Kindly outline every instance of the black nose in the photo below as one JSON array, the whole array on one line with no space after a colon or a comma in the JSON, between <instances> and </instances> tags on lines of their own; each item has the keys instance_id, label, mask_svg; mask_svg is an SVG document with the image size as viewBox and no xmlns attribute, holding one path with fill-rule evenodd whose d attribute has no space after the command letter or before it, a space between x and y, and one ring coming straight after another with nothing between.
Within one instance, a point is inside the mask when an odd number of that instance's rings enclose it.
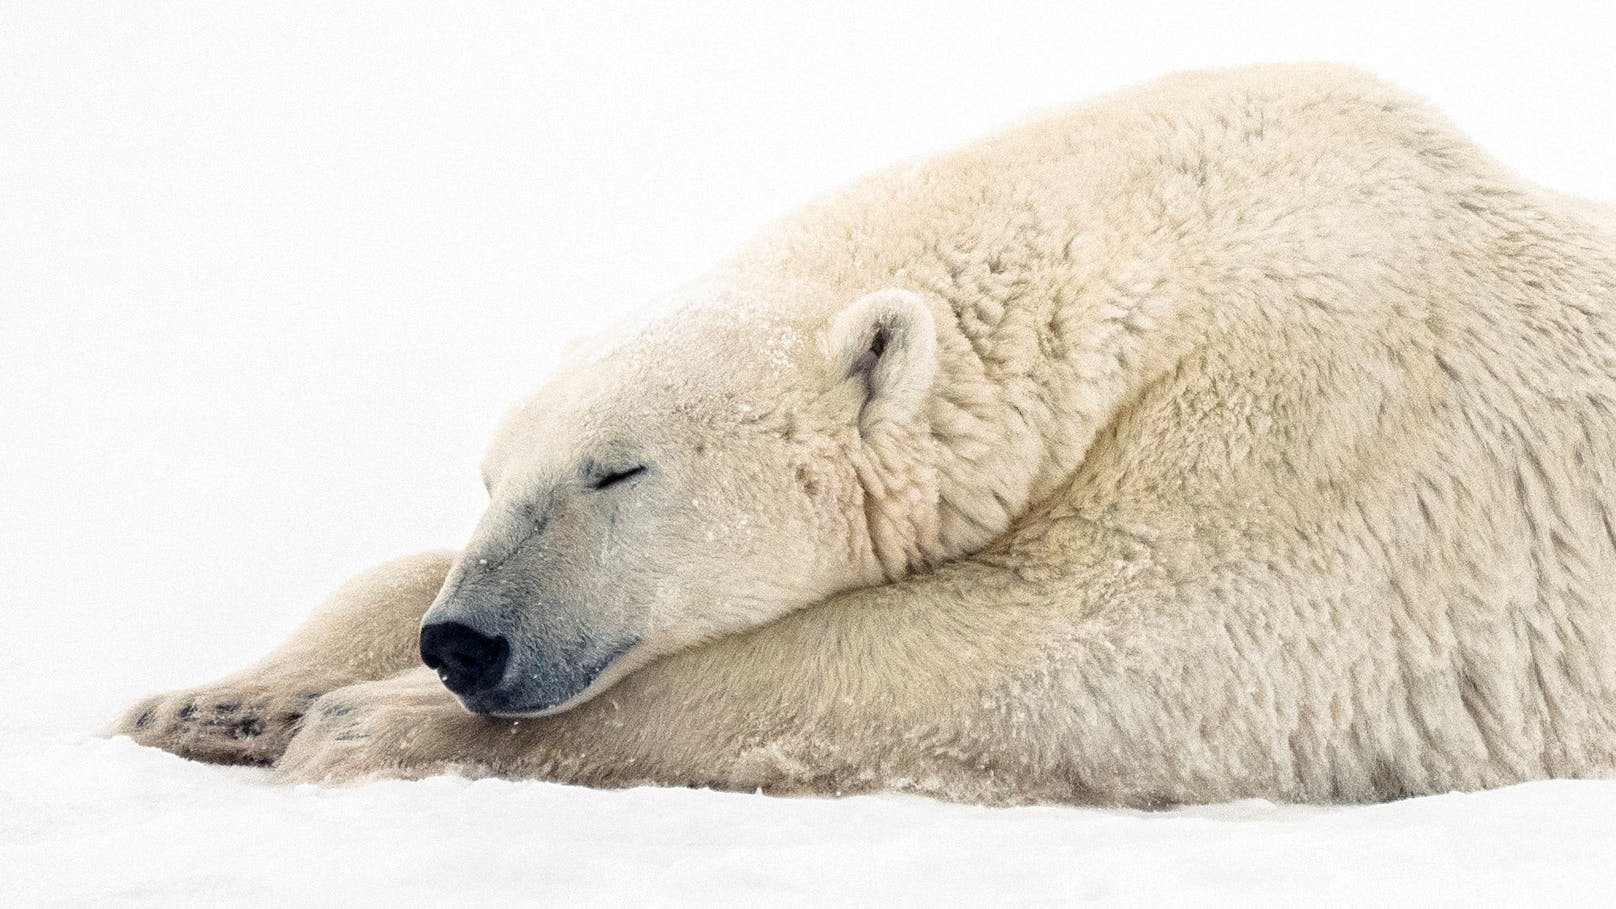
<instances>
[{"instance_id":1,"label":"black nose","mask_svg":"<svg viewBox=\"0 0 1616 909\"><path fill-rule=\"evenodd\" d=\"M446 686L457 694L469 697L495 686L503 676L509 655L509 645L504 637L486 635L460 622L446 621L424 625L420 637L420 652L423 662L430 668L436 670Z\"/></svg>"}]
</instances>

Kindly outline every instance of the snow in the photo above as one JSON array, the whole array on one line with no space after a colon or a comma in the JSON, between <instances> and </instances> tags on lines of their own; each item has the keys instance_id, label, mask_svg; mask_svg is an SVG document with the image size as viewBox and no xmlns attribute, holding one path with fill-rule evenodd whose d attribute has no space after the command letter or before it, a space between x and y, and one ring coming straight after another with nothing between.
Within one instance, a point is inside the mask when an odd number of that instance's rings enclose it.
<instances>
[{"instance_id":1,"label":"snow","mask_svg":"<svg viewBox=\"0 0 1616 909\"><path fill-rule=\"evenodd\" d=\"M23 905L100 900L155 905L251 902L259 905L490 904L511 898L597 906L633 898L666 904L896 905L982 904L1065 905L1082 899L1140 906L1217 904L1262 905L1592 905L1616 891L1616 783L1556 780L1480 794L1460 794L1357 808L1319 808L1248 802L1153 813L1048 807L989 809L894 796L800 800L680 789L609 792L546 783L436 779L341 789L268 786L259 771L213 769L119 740L64 741L26 732L6 739L4 762L6 902Z\"/></svg>"},{"instance_id":2,"label":"snow","mask_svg":"<svg viewBox=\"0 0 1616 909\"><path fill-rule=\"evenodd\" d=\"M1616 7L1607 3L1255 5L1149 1L1109 5L815 4L791 11L746 4L333 5L0 3L0 591L5 641L0 687L0 905L520 902L699 904L1113 903L1118 904L1598 904L1616 893L1616 781L1561 781L1358 808L1222 804L1153 814L1061 807L992 810L889 796L828 800L671 790L600 792L542 783L440 779L333 790L272 785L261 772L201 766L97 734L138 695L216 678L266 651L342 578L384 557L463 540L481 507L478 455L502 409L539 381L570 338L621 319L639 302L700 270L774 214L870 167L965 140L1029 112L1178 68L1277 59L1343 59L1373 68L1431 96L1506 162L1556 188L1613 199Z\"/></svg>"}]
</instances>

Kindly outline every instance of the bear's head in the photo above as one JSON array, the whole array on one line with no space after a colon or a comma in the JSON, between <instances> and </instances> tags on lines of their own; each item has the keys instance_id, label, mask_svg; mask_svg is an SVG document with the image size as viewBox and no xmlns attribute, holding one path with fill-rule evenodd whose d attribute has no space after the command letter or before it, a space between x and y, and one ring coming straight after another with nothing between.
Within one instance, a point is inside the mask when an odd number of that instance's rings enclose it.
<instances>
[{"instance_id":1,"label":"bear's head","mask_svg":"<svg viewBox=\"0 0 1616 909\"><path fill-rule=\"evenodd\" d=\"M472 711L510 716L543 714L576 705L658 655L756 626L844 589L893 579L956 554L938 531L936 437L926 415L939 360L936 320L925 296L891 288L856 298L813 319L734 301L687 307L573 362L504 420L483 464L491 504L422 624L422 657Z\"/></svg>"}]
</instances>

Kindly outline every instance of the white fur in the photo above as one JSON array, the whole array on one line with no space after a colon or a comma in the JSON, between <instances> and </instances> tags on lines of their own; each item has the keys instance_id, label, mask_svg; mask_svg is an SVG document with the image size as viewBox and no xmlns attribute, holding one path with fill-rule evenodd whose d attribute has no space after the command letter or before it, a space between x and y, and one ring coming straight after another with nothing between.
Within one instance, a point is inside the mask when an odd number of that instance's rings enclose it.
<instances>
[{"instance_id":1,"label":"white fur","mask_svg":"<svg viewBox=\"0 0 1616 909\"><path fill-rule=\"evenodd\" d=\"M278 766L292 780L462 772L622 785L638 782L832 792L888 787L991 802L1049 799L1148 805L1241 797L1352 801L1616 771L1616 222L1609 209L1544 191L1509 175L1422 103L1350 69L1282 66L1180 75L1113 95L926 162L895 167L807 207L680 295L676 314L595 354L514 414L489 457L495 504L467 555L509 544L515 503L554 498L580 514L545 566L571 598L556 622L639 633L649 663L565 714L511 724L465 714L426 672L337 689L317 704ZM669 471L643 495L664 504L632 547L599 530L569 478L590 451L624 435L645 441ZM134 728L136 738L185 751L173 724ZM645 569L602 567L580 554L606 549ZM866 360L876 325L890 332L882 357ZM325 637L329 661L362 644Z\"/></svg>"}]
</instances>

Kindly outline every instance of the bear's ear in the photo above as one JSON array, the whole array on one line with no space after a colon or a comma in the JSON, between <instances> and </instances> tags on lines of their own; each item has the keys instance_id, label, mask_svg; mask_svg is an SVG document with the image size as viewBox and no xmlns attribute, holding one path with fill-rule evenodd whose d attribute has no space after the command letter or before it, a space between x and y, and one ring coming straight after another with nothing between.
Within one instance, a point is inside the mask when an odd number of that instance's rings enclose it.
<instances>
[{"instance_id":1,"label":"bear's ear","mask_svg":"<svg viewBox=\"0 0 1616 909\"><path fill-rule=\"evenodd\" d=\"M863 399L858 418L861 433L888 423L898 423L911 419L930 390L936 370L937 342L932 314L922 295L901 289L883 289L860 298L832 320L825 334L825 349L837 378L861 384Z\"/></svg>"}]
</instances>

